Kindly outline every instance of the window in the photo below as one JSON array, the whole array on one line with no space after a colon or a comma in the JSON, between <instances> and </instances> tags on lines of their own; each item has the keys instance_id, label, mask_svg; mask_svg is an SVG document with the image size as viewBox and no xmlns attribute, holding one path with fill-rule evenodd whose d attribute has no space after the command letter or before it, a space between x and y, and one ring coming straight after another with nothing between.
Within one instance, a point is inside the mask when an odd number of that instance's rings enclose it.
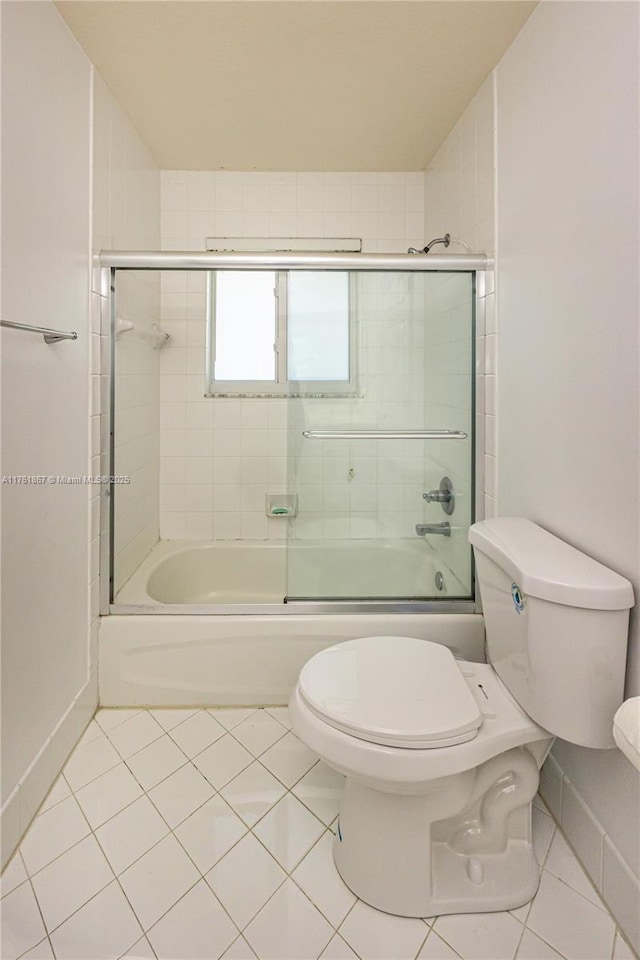
<instances>
[{"instance_id":1,"label":"window","mask_svg":"<svg viewBox=\"0 0 640 960\"><path fill-rule=\"evenodd\" d=\"M207 290L208 364L209 395L341 395L354 393L354 332L352 296L349 273L335 271L216 271L208 274Z\"/></svg>"}]
</instances>

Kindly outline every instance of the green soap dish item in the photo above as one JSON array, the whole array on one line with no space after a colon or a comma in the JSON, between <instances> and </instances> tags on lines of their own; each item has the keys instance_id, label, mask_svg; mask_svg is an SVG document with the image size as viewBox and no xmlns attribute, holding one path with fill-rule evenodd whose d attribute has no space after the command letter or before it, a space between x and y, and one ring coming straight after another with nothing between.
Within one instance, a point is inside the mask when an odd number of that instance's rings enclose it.
<instances>
[{"instance_id":1,"label":"green soap dish item","mask_svg":"<svg viewBox=\"0 0 640 960\"><path fill-rule=\"evenodd\" d=\"M271 510L272 515L288 515L289 512L287 508L283 507L276 507Z\"/></svg>"}]
</instances>

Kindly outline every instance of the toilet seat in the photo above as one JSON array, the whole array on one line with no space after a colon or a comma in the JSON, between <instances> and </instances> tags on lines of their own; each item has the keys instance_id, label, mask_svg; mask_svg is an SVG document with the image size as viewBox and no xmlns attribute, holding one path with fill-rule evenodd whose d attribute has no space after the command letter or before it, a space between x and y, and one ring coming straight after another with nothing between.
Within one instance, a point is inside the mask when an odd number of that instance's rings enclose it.
<instances>
[{"instance_id":1,"label":"toilet seat","mask_svg":"<svg viewBox=\"0 0 640 960\"><path fill-rule=\"evenodd\" d=\"M437 778L453 775L476 767L495 756L515 747L542 743L543 755L554 738L524 712L501 682L491 665L466 661L456 661L470 686L477 689L482 715L482 723L475 737L464 742L436 747L426 745L421 749L403 749L400 745L390 746L369 741L339 729L311 709L302 695L299 682L288 703L293 729L304 743L334 769L346 776L382 790L412 793L420 792Z\"/></svg>"},{"instance_id":2,"label":"toilet seat","mask_svg":"<svg viewBox=\"0 0 640 960\"><path fill-rule=\"evenodd\" d=\"M381 745L423 750L450 746L475 739L482 723L482 713L468 682L450 650L443 645L410 637L383 636L360 638L335 645L314 656L303 668L299 676L298 689L302 701L316 717L340 731L358 739Z\"/></svg>"}]
</instances>

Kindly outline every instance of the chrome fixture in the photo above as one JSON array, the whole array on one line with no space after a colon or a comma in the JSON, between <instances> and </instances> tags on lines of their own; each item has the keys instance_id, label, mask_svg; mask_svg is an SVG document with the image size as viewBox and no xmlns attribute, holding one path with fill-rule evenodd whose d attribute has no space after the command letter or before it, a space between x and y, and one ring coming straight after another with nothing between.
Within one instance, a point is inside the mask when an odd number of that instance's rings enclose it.
<instances>
[{"instance_id":1,"label":"chrome fixture","mask_svg":"<svg viewBox=\"0 0 640 960\"><path fill-rule=\"evenodd\" d=\"M467 434L461 431L445 430L389 431L364 430L326 431L308 430L303 432L303 436L307 439L323 439L327 440L344 439L351 440L356 439L379 440L418 440L467 439Z\"/></svg>"},{"instance_id":2,"label":"chrome fixture","mask_svg":"<svg viewBox=\"0 0 640 960\"><path fill-rule=\"evenodd\" d=\"M461 272L483 271L493 268L495 262L484 254L436 254L428 258L411 256L406 254L317 253L229 253L165 251L102 251L99 256L99 265L109 268L135 270L300 270L343 271L347 270L425 272L436 271Z\"/></svg>"},{"instance_id":3,"label":"chrome fixture","mask_svg":"<svg viewBox=\"0 0 640 960\"><path fill-rule=\"evenodd\" d=\"M46 343L54 343L63 340L75 340L79 337L76 331L67 332L5 320L0 320L0 326L30 332L37 333L42 335Z\"/></svg>"},{"instance_id":4,"label":"chrome fixture","mask_svg":"<svg viewBox=\"0 0 640 960\"><path fill-rule=\"evenodd\" d=\"M444 577L441 571L437 571L435 575L435 586L438 591L442 591L444 588Z\"/></svg>"},{"instance_id":5,"label":"chrome fixture","mask_svg":"<svg viewBox=\"0 0 640 960\"><path fill-rule=\"evenodd\" d=\"M439 244L443 244L446 249L449 246L451 241L451 237L450 233L446 233L444 237L436 238L431 241L421 250L412 247L408 249L408 254L428 254L433 246Z\"/></svg>"},{"instance_id":6,"label":"chrome fixture","mask_svg":"<svg viewBox=\"0 0 640 960\"><path fill-rule=\"evenodd\" d=\"M437 502L441 504L443 510L447 515L451 515L454 511L455 505L455 494L451 480L446 476L441 479L438 490L433 490L423 494L423 499L428 502Z\"/></svg>"},{"instance_id":7,"label":"chrome fixture","mask_svg":"<svg viewBox=\"0 0 640 960\"><path fill-rule=\"evenodd\" d=\"M426 524L417 524L415 528L416 533L419 537L423 537L431 535L438 535L447 537L451 537L451 527L449 521L445 521L441 523Z\"/></svg>"}]
</instances>

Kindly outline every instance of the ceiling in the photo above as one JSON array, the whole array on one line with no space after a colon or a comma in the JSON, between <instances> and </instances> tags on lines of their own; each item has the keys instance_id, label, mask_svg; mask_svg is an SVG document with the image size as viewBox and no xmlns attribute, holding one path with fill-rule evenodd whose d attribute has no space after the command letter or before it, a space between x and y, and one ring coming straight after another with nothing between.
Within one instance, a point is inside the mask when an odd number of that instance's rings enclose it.
<instances>
[{"instance_id":1,"label":"ceiling","mask_svg":"<svg viewBox=\"0 0 640 960\"><path fill-rule=\"evenodd\" d=\"M58 9L163 169L199 169L333 171L423 170L481 84L537 5L525 0L131 0L57 0Z\"/></svg>"}]
</instances>

